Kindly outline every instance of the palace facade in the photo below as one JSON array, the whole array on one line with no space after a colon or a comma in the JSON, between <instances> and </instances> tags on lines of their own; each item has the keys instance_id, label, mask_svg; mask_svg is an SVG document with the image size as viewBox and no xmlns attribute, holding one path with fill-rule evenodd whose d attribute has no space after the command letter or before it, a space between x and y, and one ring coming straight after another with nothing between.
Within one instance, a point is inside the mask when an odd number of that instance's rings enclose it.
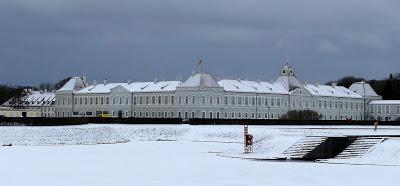
<instances>
[{"instance_id":1,"label":"palace facade","mask_svg":"<svg viewBox=\"0 0 400 186\"><path fill-rule=\"evenodd\" d=\"M224 79L217 81L209 74L203 72L193 73L185 82L177 81L128 82L124 83L109 83L105 81L101 84L88 85L85 77L74 77L63 87L55 92L55 117L95 117L101 115L124 118L129 117L152 118L181 118L185 119L196 118L251 119L278 119L290 110L312 110L318 112L324 120L344 120L348 119L357 120L371 119L390 120L400 117L399 109L400 103L395 101L390 102L389 111L381 97L371 87L368 83L358 82L347 88L342 86L301 83L297 78L293 68L288 64L280 68L280 76L273 82ZM387 110L378 110L382 107ZM389 117L386 112L390 113Z\"/></svg>"}]
</instances>

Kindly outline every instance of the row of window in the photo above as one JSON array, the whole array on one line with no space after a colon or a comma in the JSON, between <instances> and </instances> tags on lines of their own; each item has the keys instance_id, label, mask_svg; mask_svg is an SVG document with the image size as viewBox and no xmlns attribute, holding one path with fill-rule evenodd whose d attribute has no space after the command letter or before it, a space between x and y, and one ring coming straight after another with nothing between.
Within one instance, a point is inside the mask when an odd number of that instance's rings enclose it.
<instances>
[{"instance_id":1,"label":"row of window","mask_svg":"<svg viewBox=\"0 0 400 186\"><path fill-rule=\"evenodd\" d=\"M187 118L205 118L218 119L221 117L219 112L206 112L204 111L200 113L190 112L178 112L176 116L174 114L174 112L134 112L133 117L157 118L173 118L175 117L189 119ZM232 113L225 112L223 116L224 118L239 119L255 119L257 113L250 113L244 112L246 113L237 112L239 113L231 112ZM336 120L349 119L356 119L354 120L362 119L362 117L357 115L322 115L322 119ZM258 113L257 119L278 119L281 117L281 113ZM113 117L129 117L129 114L126 110L125 112L119 111L113 111L112 114ZM71 115L68 111L67 113L62 112L58 112L58 117L70 117ZM108 114L108 111L96 111L96 115L101 114ZM83 115L91 116L93 112L87 112ZM77 112L72 114L74 115L78 115Z\"/></svg>"},{"instance_id":2,"label":"row of window","mask_svg":"<svg viewBox=\"0 0 400 186\"><path fill-rule=\"evenodd\" d=\"M349 109L354 110L363 109L363 102L344 101L322 100L291 100L291 108L307 108L344 109L348 110ZM231 96L224 96L223 104L225 105L240 106L255 105L271 107L287 107L287 103L286 99L279 98L258 97L260 98L253 97ZM148 105L175 104L175 98L172 94L171 96L137 96L133 97L133 104ZM199 97L191 96L178 96L177 101L179 105L189 104L194 105L199 103L204 104L214 104L218 105L222 104L219 96L215 97L211 96L203 96ZM74 105L110 105L110 97L74 97ZM126 105L131 104L129 97L112 97L112 105ZM57 102L58 105L70 105L70 99L68 98L58 99Z\"/></svg>"},{"instance_id":3,"label":"row of window","mask_svg":"<svg viewBox=\"0 0 400 186\"><path fill-rule=\"evenodd\" d=\"M291 103L292 108L323 108L328 109L326 108L333 109L338 109L338 108L342 109L361 110L363 109L363 104L362 102L344 101L323 100L317 100L319 101L313 100L314 101L308 100L292 100Z\"/></svg>"},{"instance_id":4,"label":"row of window","mask_svg":"<svg viewBox=\"0 0 400 186\"><path fill-rule=\"evenodd\" d=\"M400 106L392 106L392 107L388 105L370 105L370 113L387 113L385 114L395 113L400 114Z\"/></svg>"}]
</instances>

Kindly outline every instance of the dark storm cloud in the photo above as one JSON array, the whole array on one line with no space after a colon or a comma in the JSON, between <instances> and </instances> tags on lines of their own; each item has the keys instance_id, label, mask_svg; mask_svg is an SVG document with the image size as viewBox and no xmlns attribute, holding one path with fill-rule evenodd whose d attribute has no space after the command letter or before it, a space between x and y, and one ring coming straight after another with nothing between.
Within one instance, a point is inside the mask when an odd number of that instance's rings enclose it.
<instances>
[{"instance_id":1,"label":"dark storm cloud","mask_svg":"<svg viewBox=\"0 0 400 186\"><path fill-rule=\"evenodd\" d=\"M86 74L89 78L98 80L106 78L121 82L129 78L137 80L151 80L155 77L170 79L175 79L177 75L186 78L191 72L197 59L204 58L206 71L221 77L244 78L270 80L278 75L277 71L284 62L283 58L288 58L290 63L296 68L298 77L303 80L323 82L346 75L354 75L369 78L383 78L389 73L400 71L399 53L400 45L399 3L395 1L383 1L363 0L313 1L309 0L299 1L280 0L275 1L211 0L196 1L190 0L145 0L141 1L127 0L64 0L15 0L0 2L0 83L27 84L35 84L48 81L53 82L66 76L76 76Z\"/></svg>"}]
</instances>

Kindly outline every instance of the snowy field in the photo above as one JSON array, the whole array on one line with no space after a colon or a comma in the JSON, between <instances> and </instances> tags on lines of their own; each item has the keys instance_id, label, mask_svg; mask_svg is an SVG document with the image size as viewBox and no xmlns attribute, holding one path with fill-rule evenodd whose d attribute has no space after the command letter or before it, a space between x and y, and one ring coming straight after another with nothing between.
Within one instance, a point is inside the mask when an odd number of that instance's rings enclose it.
<instances>
[{"instance_id":1,"label":"snowy field","mask_svg":"<svg viewBox=\"0 0 400 186\"><path fill-rule=\"evenodd\" d=\"M205 126L171 125L92 125L57 127L0 127L0 145L7 145L12 144L14 146L0 146L0 176L2 185L50 185L64 186L93 185L97 186L122 185L277 185L372 185L399 185L396 176L400 170L400 140L395 138L389 139L378 145L363 157L350 159L336 164L305 162L265 161L251 160L245 158L271 158L277 156L292 144L306 136L313 135L400 135L400 127L381 127L374 133L372 127L344 126L323 127L313 126L250 126L249 131L255 137L254 154L243 154L243 126Z\"/></svg>"}]
</instances>

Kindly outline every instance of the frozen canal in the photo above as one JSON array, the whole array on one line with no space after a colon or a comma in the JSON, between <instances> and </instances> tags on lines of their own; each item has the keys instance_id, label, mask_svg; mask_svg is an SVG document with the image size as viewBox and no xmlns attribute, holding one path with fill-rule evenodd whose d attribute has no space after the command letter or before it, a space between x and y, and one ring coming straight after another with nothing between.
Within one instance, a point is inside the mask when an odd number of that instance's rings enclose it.
<instances>
[{"instance_id":1,"label":"frozen canal","mask_svg":"<svg viewBox=\"0 0 400 186\"><path fill-rule=\"evenodd\" d=\"M380 157L370 157L371 160L380 161L387 166L313 163L307 162L284 162L256 161L222 157L215 154L240 154L242 150L241 126L165 126L137 125L133 126L119 125L89 125L85 126L57 127L0 127L0 139L2 143L15 143L10 147L0 147L0 174L2 185L75 185L94 185L98 186L121 185L272 185L369 185L398 185L397 175L400 169L395 162L399 163L400 152L397 141L392 141L387 145L390 149L380 148L376 156L382 156L389 160L385 161ZM346 127L314 129L276 126L272 127L249 127L257 142L254 156L262 157L276 154L294 141L306 135L315 134L371 133L370 128ZM388 127L378 132L383 134L392 133L399 133L398 128ZM97 142L104 143L97 145L93 145ZM52 134L53 129L58 134ZM397 149L392 148L397 145Z\"/></svg>"}]
</instances>

